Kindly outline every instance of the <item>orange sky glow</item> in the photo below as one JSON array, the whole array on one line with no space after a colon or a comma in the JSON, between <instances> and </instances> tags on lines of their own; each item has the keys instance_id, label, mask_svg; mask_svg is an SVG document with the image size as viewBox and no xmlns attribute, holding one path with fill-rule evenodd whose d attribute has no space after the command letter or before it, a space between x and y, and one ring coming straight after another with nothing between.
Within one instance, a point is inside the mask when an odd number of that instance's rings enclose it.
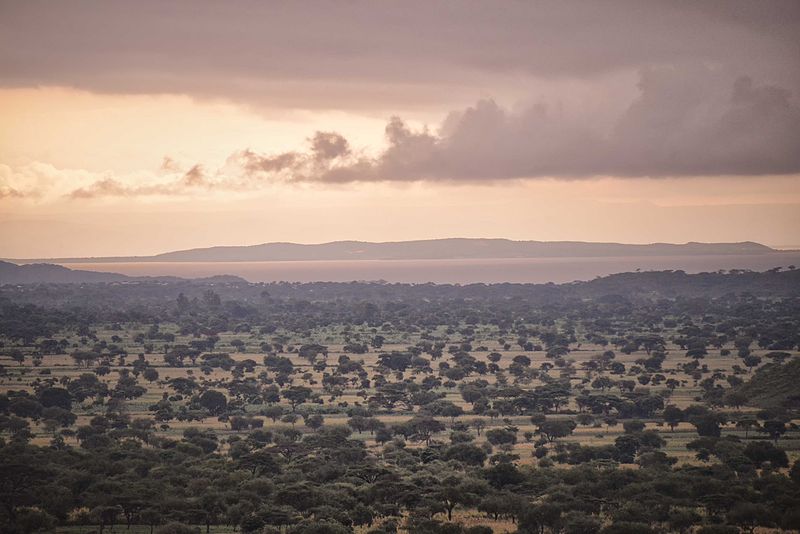
<instances>
[{"instance_id":1,"label":"orange sky glow","mask_svg":"<svg viewBox=\"0 0 800 534\"><path fill-rule=\"evenodd\" d=\"M678 54L673 47L658 48L660 26L630 39L649 43L641 57L626 48L607 49L607 64L580 60L594 51L545 33L540 39L552 39L551 57L500 39L484 57L461 56L458 34L478 24L468 17L451 21L454 43L431 40L427 54L387 55L405 35L398 28L364 33L362 42L330 33L320 21L318 42L286 46L281 62L250 67L210 55L207 66L188 60L176 68L170 55L153 54L136 36L102 32L116 65L57 31L51 39L75 50L64 59L75 68L54 73L49 54L21 32L0 38L0 161L0 258L149 254L192 247L286 241L313 243L344 239L380 241L446 237L505 237L515 239L631 242L754 241L777 247L800 247L800 109L797 102L800 74L788 59L797 48L796 21L783 22L765 15L762 21L719 24L714 37L761 51L752 58L699 37ZM266 42L237 19L228 22L243 33L179 26L176 32L218 31L217 40L276 54L283 44ZM421 43L436 32L436 12L419 19ZM3 6L8 31L30 8ZM160 44L178 56L187 53L175 35ZM155 21L133 21L159 38ZM586 32L613 32L612 20ZM23 56L31 64L17 70ZM387 23L379 12L375 24Z\"/></svg>"}]
</instances>

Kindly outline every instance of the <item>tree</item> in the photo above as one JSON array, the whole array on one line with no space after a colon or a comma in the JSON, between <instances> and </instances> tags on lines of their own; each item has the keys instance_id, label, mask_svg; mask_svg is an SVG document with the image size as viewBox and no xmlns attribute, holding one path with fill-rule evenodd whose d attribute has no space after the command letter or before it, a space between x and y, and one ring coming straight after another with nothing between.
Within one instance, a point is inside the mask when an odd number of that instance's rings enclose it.
<instances>
[{"instance_id":1,"label":"tree","mask_svg":"<svg viewBox=\"0 0 800 534\"><path fill-rule=\"evenodd\" d=\"M370 343L372 347L376 349L380 349L383 345L385 341L385 337L381 335L375 335L372 339Z\"/></svg>"},{"instance_id":2,"label":"tree","mask_svg":"<svg viewBox=\"0 0 800 534\"><path fill-rule=\"evenodd\" d=\"M282 392L283 397L290 403L293 412L296 411L297 406L304 403L310 399L313 392L310 388L303 386L292 386Z\"/></svg>"},{"instance_id":3,"label":"tree","mask_svg":"<svg viewBox=\"0 0 800 534\"><path fill-rule=\"evenodd\" d=\"M21 350L17 349L13 349L8 354L12 360L16 362L21 366L25 361L25 355Z\"/></svg>"},{"instance_id":4,"label":"tree","mask_svg":"<svg viewBox=\"0 0 800 534\"><path fill-rule=\"evenodd\" d=\"M479 400L485 397L484 391L480 388L473 386L467 386L462 388L461 389L461 395L464 401L470 404L475 404Z\"/></svg>"},{"instance_id":5,"label":"tree","mask_svg":"<svg viewBox=\"0 0 800 534\"><path fill-rule=\"evenodd\" d=\"M63 427L68 427L75 423L78 416L71 411L55 406L42 409L42 418L46 421L52 421Z\"/></svg>"},{"instance_id":6,"label":"tree","mask_svg":"<svg viewBox=\"0 0 800 534\"><path fill-rule=\"evenodd\" d=\"M539 425L535 433L542 435L548 442L552 442L560 438L566 437L572 434L576 427L575 421L570 420L546 420Z\"/></svg>"},{"instance_id":7,"label":"tree","mask_svg":"<svg viewBox=\"0 0 800 534\"><path fill-rule=\"evenodd\" d=\"M691 349L686 352L686 356L692 358L696 361L704 358L708 354L706 349L703 347L697 347Z\"/></svg>"},{"instance_id":8,"label":"tree","mask_svg":"<svg viewBox=\"0 0 800 534\"><path fill-rule=\"evenodd\" d=\"M784 434L786 433L787 429L786 425L783 421L775 420L766 420L761 426L758 431L766 434L777 444L778 439Z\"/></svg>"},{"instance_id":9,"label":"tree","mask_svg":"<svg viewBox=\"0 0 800 534\"><path fill-rule=\"evenodd\" d=\"M436 401L425 406L426 411L434 415L450 418L452 423L456 417L463 415L464 411L462 408L449 401Z\"/></svg>"},{"instance_id":10,"label":"tree","mask_svg":"<svg viewBox=\"0 0 800 534\"><path fill-rule=\"evenodd\" d=\"M151 367L146 367L141 375L149 382L153 382L159 379L159 373L155 368Z\"/></svg>"},{"instance_id":11,"label":"tree","mask_svg":"<svg viewBox=\"0 0 800 534\"><path fill-rule=\"evenodd\" d=\"M486 493L487 489L485 482L481 480L469 478L463 479L455 476L451 476L444 479L441 485L435 493L435 498L442 503L447 513L448 522L452 520L452 513L457 505L472 506L477 505L480 501L480 497Z\"/></svg>"},{"instance_id":12,"label":"tree","mask_svg":"<svg viewBox=\"0 0 800 534\"><path fill-rule=\"evenodd\" d=\"M432 417L426 416L416 416L403 425L406 429L410 438L419 441L423 441L430 446L430 442L434 434L445 430L445 425L439 421Z\"/></svg>"},{"instance_id":13,"label":"tree","mask_svg":"<svg viewBox=\"0 0 800 534\"><path fill-rule=\"evenodd\" d=\"M736 422L736 428L745 430L745 439L747 439L750 430L754 428L759 428L759 423L755 418L751 417L743 417Z\"/></svg>"},{"instance_id":14,"label":"tree","mask_svg":"<svg viewBox=\"0 0 800 534\"><path fill-rule=\"evenodd\" d=\"M223 393L213 390L206 390L199 398L200 405L207 409L211 415L219 415L225 411L227 407L227 399Z\"/></svg>"},{"instance_id":15,"label":"tree","mask_svg":"<svg viewBox=\"0 0 800 534\"><path fill-rule=\"evenodd\" d=\"M623 428L625 432L629 434L642 432L645 428L645 423L641 421L635 420L631 420L623 422Z\"/></svg>"},{"instance_id":16,"label":"tree","mask_svg":"<svg viewBox=\"0 0 800 534\"><path fill-rule=\"evenodd\" d=\"M475 429L478 436L480 436L483 430L486 426L486 422L482 419L475 419L469 424Z\"/></svg>"},{"instance_id":17,"label":"tree","mask_svg":"<svg viewBox=\"0 0 800 534\"><path fill-rule=\"evenodd\" d=\"M43 406L37 401L31 398L21 397L12 399L8 406L9 411L20 418L28 418L37 421L41 417Z\"/></svg>"},{"instance_id":18,"label":"tree","mask_svg":"<svg viewBox=\"0 0 800 534\"><path fill-rule=\"evenodd\" d=\"M299 418L299 416L295 413L289 413L285 415L281 418L281 422L291 424L294 428L294 426Z\"/></svg>"},{"instance_id":19,"label":"tree","mask_svg":"<svg viewBox=\"0 0 800 534\"><path fill-rule=\"evenodd\" d=\"M612 379L606 376L598 376L591 384L592 388L596 389L600 389L602 391L614 387L615 383Z\"/></svg>"},{"instance_id":20,"label":"tree","mask_svg":"<svg viewBox=\"0 0 800 534\"><path fill-rule=\"evenodd\" d=\"M690 423L695 426L698 435L709 437L718 437L721 435L720 424L725 421L721 415L713 413L706 413L704 414L695 416L690 418Z\"/></svg>"},{"instance_id":21,"label":"tree","mask_svg":"<svg viewBox=\"0 0 800 534\"><path fill-rule=\"evenodd\" d=\"M67 389L59 387L49 387L40 391L38 395L39 402L46 408L49 407L58 407L67 410L72 410L72 396Z\"/></svg>"},{"instance_id":22,"label":"tree","mask_svg":"<svg viewBox=\"0 0 800 534\"><path fill-rule=\"evenodd\" d=\"M757 466L769 461L773 468L785 468L789 467L788 457L785 451L768 442L762 441L755 441L748 444L742 453L753 462Z\"/></svg>"},{"instance_id":23,"label":"tree","mask_svg":"<svg viewBox=\"0 0 800 534\"><path fill-rule=\"evenodd\" d=\"M284 409L282 406L275 404L277 405L267 406L261 410L261 414L275 422L279 419L284 415Z\"/></svg>"},{"instance_id":24,"label":"tree","mask_svg":"<svg viewBox=\"0 0 800 534\"><path fill-rule=\"evenodd\" d=\"M517 440L516 433L508 429L496 428L486 431L486 438L489 443L496 446L510 446L515 444Z\"/></svg>"},{"instance_id":25,"label":"tree","mask_svg":"<svg viewBox=\"0 0 800 534\"><path fill-rule=\"evenodd\" d=\"M662 413L663 418L665 423L669 426L672 431L677 427L680 422L684 421L684 414L682 410L676 406L672 405L667 405L664 409Z\"/></svg>"},{"instance_id":26,"label":"tree","mask_svg":"<svg viewBox=\"0 0 800 534\"><path fill-rule=\"evenodd\" d=\"M752 372L752 368L757 367L762 361L761 357L753 355L748 355L744 357L743 356L742 361L747 368L748 368L748 372Z\"/></svg>"},{"instance_id":27,"label":"tree","mask_svg":"<svg viewBox=\"0 0 800 534\"><path fill-rule=\"evenodd\" d=\"M560 507L551 503L542 503L544 504L531 505L521 513L518 530L519 534L538 534L548 528L553 530L560 522L562 513Z\"/></svg>"},{"instance_id":28,"label":"tree","mask_svg":"<svg viewBox=\"0 0 800 534\"><path fill-rule=\"evenodd\" d=\"M670 528L679 533L683 534L691 530L693 526L701 522L702 518L695 510L687 508L674 508L669 511L668 522Z\"/></svg>"},{"instance_id":29,"label":"tree","mask_svg":"<svg viewBox=\"0 0 800 534\"><path fill-rule=\"evenodd\" d=\"M565 513L562 519L563 529L563 534L596 534L600 532L603 523L597 518L592 515L579 511L570 511Z\"/></svg>"},{"instance_id":30,"label":"tree","mask_svg":"<svg viewBox=\"0 0 800 534\"><path fill-rule=\"evenodd\" d=\"M468 465L478 466L482 466L486 459L487 455L484 449L471 443L462 442L454 444L446 449L442 457L446 460L455 460Z\"/></svg>"},{"instance_id":31,"label":"tree","mask_svg":"<svg viewBox=\"0 0 800 534\"><path fill-rule=\"evenodd\" d=\"M782 363L791 357L791 355L789 352L781 351L773 351L766 354L765 353L765 357L770 359L774 362L780 364Z\"/></svg>"},{"instance_id":32,"label":"tree","mask_svg":"<svg viewBox=\"0 0 800 534\"><path fill-rule=\"evenodd\" d=\"M751 534L754 532L755 528L760 526L767 527L774 525L777 519L775 513L764 505L745 502L734 506L727 515L728 522L735 524Z\"/></svg>"},{"instance_id":33,"label":"tree","mask_svg":"<svg viewBox=\"0 0 800 534\"><path fill-rule=\"evenodd\" d=\"M250 453L246 454L239 459L239 466L244 469L249 470L253 476L257 477L263 474L275 473L280 471L280 466L277 462L274 455L271 451L264 449L260 449Z\"/></svg>"},{"instance_id":34,"label":"tree","mask_svg":"<svg viewBox=\"0 0 800 534\"><path fill-rule=\"evenodd\" d=\"M121 512L121 508L118 506L98 506L91 511L91 515L99 525L99 533L102 534L106 525L109 525L112 530L117 518Z\"/></svg>"},{"instance_id":35,"label":"tree","mask_svg":"<svg viewBox=\"0 0 800 534\"><path fill-rule=\"evenodd\" d=\"M311 414L304 417L304 424L308 427L313 430L317 430L324 425L324 417L319 414Z\"/></svg>"},{"instance_id":36,"label":"tree","mask_svg":"<svg viewBox=\"0 0 800 534\"><path fill-rule=\"evenodd\" d=\"M734 388L733 390L727 392L724 396L724 403L729 406L731 406L738 410L742 405L746 404L748 400L748 396L743 392Z\"/></svg>"}]
</instances>

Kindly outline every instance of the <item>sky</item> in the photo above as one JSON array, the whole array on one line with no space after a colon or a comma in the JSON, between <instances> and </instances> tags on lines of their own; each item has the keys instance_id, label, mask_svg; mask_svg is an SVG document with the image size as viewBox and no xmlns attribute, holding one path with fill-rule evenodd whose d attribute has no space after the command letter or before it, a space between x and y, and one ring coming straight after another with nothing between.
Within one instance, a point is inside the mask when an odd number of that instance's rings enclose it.
<instances>
[{"instance_id":1,"label":"sky","mask_svg":"<svg viewBox=\"0 0 800 534\"><path fill-rule=\"evenodd\" d=\"M778 247L800 247L800 3L793 1L609 1L599 2L301 1L271 2L89 1L53 2L0 0L0 257L14 258L151 254L185 248L283 241L313 243L344 239L379 241L449 237L504 237L514 239L630 242L755 241Z\"/></svg>"}]
</instances>

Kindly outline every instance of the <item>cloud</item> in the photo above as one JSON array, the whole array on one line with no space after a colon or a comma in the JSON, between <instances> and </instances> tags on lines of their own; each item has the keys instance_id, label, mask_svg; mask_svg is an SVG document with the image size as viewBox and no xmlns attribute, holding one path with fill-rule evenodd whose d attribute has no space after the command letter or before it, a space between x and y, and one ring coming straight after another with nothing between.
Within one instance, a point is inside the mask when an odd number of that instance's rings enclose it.
<instances>
[{"instance_id":1,"label":"cloud","mask_svg":"<svg viewBox=\"0 0 800 534\"><path fill-rule=\"evenodd\" d=\"M58 168L48 163L32 162L27 164L15 167L0 163L0 199L50 200L56 198L87 199L109 197L170 196L189 194L202 190L209 190L214 186L201 165L195 165L185 172L181 171L178 164L173 162L174 169L166 174L163 167L157 172L138 172L123 174L116 174L110 171L96 172L80 169Z\"/></svg>"},{"instance_id":2,"label":"cloud","mask_svg":"<svg viewBox=\"0 0 800 534\"><path fill-rule=\"evenodd\" d=\"M189 194L200 189L212 189L215 185L206 175L202 165L196 164L178 178L171 182L140 185L130 185L114 178L106 177L93 182L89 185L72 190L67 196L73 199L88 199L104 197L170 196ZM178 168L168 156L165 161L169 160L174 168Z\"/></svg>"},{"instance_id":3,"label":"cloud","mask_svg":"<svg viewBox=\"0 0 800 534\"><path fill-rule=\"evenodd\" d=\"M651 70L642 75L641 94L622 117L611 137L613 158L611 169L615 174L627 176L648 175L655 176L781 174L798 172L800 168L800 110L787 91L776 86L755 84L749 77L741 77L729 84L710 73L700 75L693 73L683 74L668 70Z\"/></svg>"},{"instance_id":4,"label":"cloud","mask_svg":"<svg viewBox=\"0 0 800 534\"><path fill-rule=\"evenodd\" d=\"M610 122L599 119L605 110L568 109L557 104L538 103L510 110L487 98L470 107L449 113L437 128L412 128L400 117L392 117L385 126L385 147L376 152L354 149L345 137L335 132L317 132L307 139L306 148L267 155L247 148L233 153L223 167L210 170L198 163L185 167L168 157L156 172L120 177L107 173L96 175L75 173L67 196L73 199L210 194L222 191L250 191L276 184L343 184L365 182L406 182L419 181L456 183L548 178L570 180L603 176L626 177L666 177L787 175L800 173L800 108L787 90L745 77L732 78L720 70L670 67L642 71L636 97ZM6 198L21 190L16 182L7 181ZM53 184L55 171L49 168L36 171Z\"/></svg>"},{"instance_id":5,"label":"cloud","mask_svg":"<svg viewBox=\"0 0 800 534\"><path fill-rule=\"evenodd\" d=\"M76 199L83 199L94 198L100 196L129 196L133 189L126 186L114 179L106 178L93 183L89 186L76 189L70 193L70 197Z\"/></svg>"},{"instance_id":6,"label":"cloud","mask_svg":"<svg viewBox=\"0 0 800 534\"><path fill-rule=\"evenodd\" d=\"M183 176L181 180L182 184L189 188L200 187L208 187L212 185L206 176L203 167L197 163L188 170Z\"/></svg>"},{"instance_id":7,"label":"cloud","mask_svg":"<svg viewBox=\"0 0 800 534\"><path fill-rule=\"evenodd\" d=\"M161 165L160 170L164 172L179 172L180 168L179 164L172 158L168 156L165 156L162 161Z\"/></svg>"},{"instance_id":8,"label":"cloud","mask_svg":"<svg viewBox=\"0 0 800 534\"><path fill-rule=\"evenodd\" d=\"M374 181L483 181L532 178L582 178L605 175L631 177L753 175L800 173L800 109L792 100L789 92L775 86L755 84L748 76L732 81L709 69L669 69L647 70L641 74L640 93L608 132L596 125L591 114L570 114L556 107L537 104L513 112L490 100L482 100L470 108L450 114L436 134L426 129L414 131L401 118L393 117L384 129L388 147L376 158L365 158L345 149L322 158L314 142L309 153L289 153L265 156L246 151L243 166L247 173L264 179L332 183ZM346 147L344 139L337 142Z\"/></svg>"},{"instance_id":9,"label":"cloud","mask_svg":"<svg viewBox=\"0 0 800 534\"><path fill-rule=\"evenodd\" d=\"M308 141L309 147L306 152L292 151L274 155L265 155L246 149L232 155L229 161L243 171L242 176L246 182L239 182L238 187L245 187L248 179L259 179L266 181L285 181L289 182L312 181L320 181L320 177L339 169L346 169L354 166L354 155L346 138L336 132L316 132ZM234 185L234 181L228 179L228 185Z\"/></svg>"},{"instance_id":10,"label":"cloud","mask_svg":"<svg viewBox=\"0 0 800 534\"><path fill-rule=\"evenodd\" d=\"M21 192L11 187L3 185L0 185L0 199L9 198L22 198L25 196Z\"/></svg>"},{"instance_id":11,"label":"cloud","mask_svg":"<svg viewBox=\"0 0 800 534\"><path fill-rule=\"evenodd\" d=\"M466 86L482 91L497 79L552 78L587 79L624 70L691 63L709 64L774 80L794 89L800 88L800 71L797 60L797 37L800 33L800 4L792 0L705 0L701 2L644 2L633 0L538 2L506 2L500 10L491 1L435 2L424 0L397 2L351 1L261 2L247 0L222 6L211 0L167 3L155 0L132 3L83 0L60 2L28 1L3 3L0 21L0 84L7 86L65 85L97 92L208 95L261 104L349 109L403 102L410 104L432 98L445 103L453 91Z\"/></svg>"},{"instance_id":12,"label":"cloud","mask_svg":"<svg viewBox=\"0 0 800 534\"><path fill-rule=\"evenodd\" d=\"M317 132L311 140L311 151L315 160L320 161L327 161L336 159L350 154L350 147L348 141L342 136L334 132Z\"/></svg>"},{"instance_id":13,"label":"cloud","mask_svg":"<svg viewBox=\"0 0 800 534\"><path fill-rule=\"evenodd\" d=\"M44 190L47 190L54 181L51 177L47 175L51 168L47 165L35 164L19 170L15 169L8 165L0 163L0 200L13 199L36 199L41 197Z\"/></svg>"}]
</instances>

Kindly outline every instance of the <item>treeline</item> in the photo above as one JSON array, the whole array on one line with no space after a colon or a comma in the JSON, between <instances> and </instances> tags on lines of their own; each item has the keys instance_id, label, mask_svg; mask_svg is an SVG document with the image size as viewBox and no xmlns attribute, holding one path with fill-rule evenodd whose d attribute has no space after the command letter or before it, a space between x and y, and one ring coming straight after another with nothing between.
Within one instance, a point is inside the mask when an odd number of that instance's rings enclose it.
<instances>
[{"instance_id":1,"label":"treeline","mask_svg":"<svg viewBox=\"0 0 800 534\"><path fill-rule=\"evenodd\" d=\"M781 270L776 268L765 272L741 271L688 274L683 271L652 271L615 274L590 281L559 284L530 284L508 283L486 284L414 284L375 282L248 283L235 277L217 277L197 280L161 279L106 283L64 284L29 284L0 286L0 295L16 302L27 302L51 306L70 306L89 302L113 305L174 300L182 293L190 298L200 298L205 291L212 289L224 299L258 303L266 294L271 298L316 301L347 300L378 301L455 300L496 300L521 299L541 305L568 299L595 298L601 296L616 295L628 298L696 298L719 297L731 294L747 294L762 297L800 297L800 269Z\"/></svg>"},{"instance_id":2,"label":"treeline","mask_svg":"<svg viewBox=\"0 0 800 534\"><path fill-rule=\"evenodd\" d=\"M621 327L648 330L683 329L693 337L712 338L742 329L763 348L786 350L800 345L800 297L794 296L800 289L800 271L707 275L713 279L796 280L796 284L783 288L781 295L768 298L756 291L726 293L721 296L666 297L675 287L666 281L659 292L628 280L623 285L635 288L619 292L610 287L594 296L576 289L593 284L555 286L504 285L489 286L456 286L381 284L221 284L207 285L154 283L28 286L4 287L0 292L0 335L13 340L31 341L38 337L49 337L61 330L76 330L83 336L93 324L156 324L169 322L179 324L183 333L212 335L224 331L232 331L269 333L278 329L301 331L336 324L380 326L387 324L400 331L417 331L442 325L493 325L510 333L523 323L551 327L557 319L564 317L587 328L599 338L608 337ZM705 276L674 273L638 273L619 277L643 281L656 277L694 279L697 295L704 295ZM607 285L613 277L596 281Z\"/></svg>"},{"instance_id":3,"label":"treeline","mask_svg":"<svg viewBox=\"0 0 800 534\"><path fill-rule=\"evenodd\" d=\"M674 468L657 459L643 463L641 470L617 469L599 459L571 468L517 466L510 454L496 454L487 461L476 461L470 445L454 432L448 442L413 449L396 440L386 444L378 456L366 450L362 441L350 438L347 427L323 427L304 435L289 428L274 432L257 430L219 442L213 431L189 428L176 440L154 437L145 425L122 426L112 418L98 417L91 421L96 433L110 438L87 449L73 449L54 443L49 447L36 447L13 441L0 445L0 501L3 505L0 523L3 533L50 531L58 524L95 525L101 533L119 523L145 525L164 533L193 532L186 525L231 525L245 533L345 534L357 526L369 527L370 534L394 533L401 527L416 534L490 534L489 526L464 527L448 520L460 509L475 509L488 518L512 520L519 534L562 533L568 534L686 532L694 526L700 534L751 532L755 527L800 528L800 467L796 462L788 475L774 469L752 470L737 468L734 461L714 465Z\"/></svg>"}]
</instances>

